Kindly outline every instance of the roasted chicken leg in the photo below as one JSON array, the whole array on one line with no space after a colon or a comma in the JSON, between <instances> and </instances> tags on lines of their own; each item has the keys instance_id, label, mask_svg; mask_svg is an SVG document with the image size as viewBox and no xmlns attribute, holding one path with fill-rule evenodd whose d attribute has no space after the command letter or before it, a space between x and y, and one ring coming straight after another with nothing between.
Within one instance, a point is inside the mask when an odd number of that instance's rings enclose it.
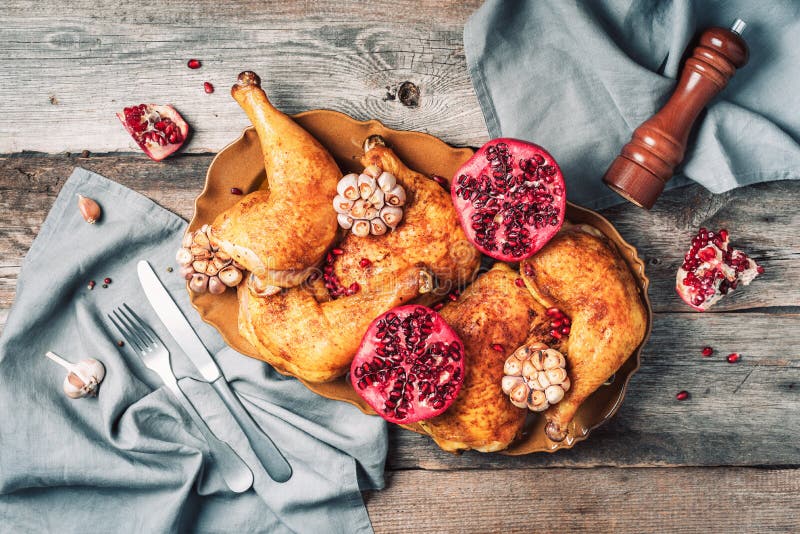
<instances>
[{"instance_id":1,"label":"roasted chicken leg","mask_svg":"<svg viewBox=\"0 0 800 534\"><path fill-rule=\"evenodd\" d=\"M256 293L267 294L302 283L323 257L335 238L337 230L336 214L330 207L341 173L334 159L322 145L289 117L272 106L261 86L259 77L253 72L241 72L231 91L232 95L245 111L256 129L262 149L267 179L258 191L252 192L216 218L209 233L217 246L251 273L251 284Z\"/></svg>"},{"instance_id":2,"label":"roasted chicken leg","mask_svg":"<svg viewBox=\"0 0 800 534\"><path fill-rule=\"evenodd\" d=\"M545 429L548 439L561 442L569 434L569 425L581 404L613 374L617 371L643 340L647 326L647 318L640 294L629 269L612 244L598 231L591 226L577 225L565 228L535 255L522 263L520 271L527 286L536 299L545 307L557 307L569 316L572 322L570 334L558 347L567 359L567 369L572 386L561 401L544 412L547 422Z\"/></svg>"},{"instance_id":3,"label":"roasted chicken leg","mask_svg":"<svg viewBox=\"0 0 800 534\"><path fill-rule=\"evenodd\" d=\"M516 438L523 426L528 410L515 407L501 388L504 360L530 337L545 337L549 322L544 309L526 289L515 284L518 274L503 263L498 263L466 289L457 301L446 305L440 313L465 344L466 372L462 388L453 405L443 415L418 423L431 436L442 449L453 452L470 449L486 452L504 450Z\"/></svg>"}]
</instances>

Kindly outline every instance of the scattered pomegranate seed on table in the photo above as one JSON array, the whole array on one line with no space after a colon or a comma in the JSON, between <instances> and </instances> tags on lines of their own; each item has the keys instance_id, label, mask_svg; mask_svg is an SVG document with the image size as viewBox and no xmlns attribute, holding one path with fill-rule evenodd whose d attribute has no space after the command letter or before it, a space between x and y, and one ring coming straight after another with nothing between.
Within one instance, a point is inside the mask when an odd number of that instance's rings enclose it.
<instances>
[{"instance_id":1,"label":"scattered pomegranate seed on table","mask_svg":"<svg viewBox=\"0 0 800 534\"><path fill-rule=\"evenodd\" d=\"M195 59L190 59L187 63L188 68L192 69L196 69L200 68L202 64L199 60Z\"/></svg>"},{"instance_id":2,"label":"scattered pomegranate seed on table","mask_svg":"<svg viewBox=\"0 0 800 534\"><path fill-rule=\"evenodd\" d=\"M230 193L234 195L242 195L243 193L243 192L240 188L234 187L233 186L230 190Z\"/></svg>"},{"instance_id":3,"label":"scattered pomegranate seed on table","mask_svg":"<svg viewBox=\"0 0 800 534\"><path fill-rule=\"evenodd\" d=\"M503 345L498 343L495 343L491 345L491 347L492 349L498 352L504 352L505 350Z\"/></svg>"},{"instance_id":4,"label":"scattered pomegranate seed on table","mask_svg":"<svg viewBox=\"0 0 800 534\"><path fill-rule=\"evenodd\" d=\"M727 356L727 361L730 363L735 363L739 361L741 356L737 353L732 353Z\"/></svg>"},{"instance_id":5,"label":"scattered pomegranate seed on table","mask_svg":"<svg viewBox=\"0 0 800 534\"><path fill-rule=\"evenodd\" d=\"M89 290L93 290L96 284L97 283L93 280L90 280L87 286Z\"/></svg>"},{"instance_id":6,"label":"scattered pomegranate seed on table","mask_svg":"<svg viewBox=\"0 0 800 534\"><path fill-rule=\"evenodd\" d=\"M450 185L448 180L442 176L435 174L431 176L431 178L442 186L445 190L449 191L450 189Z\"/></svg>"},{"instance_id":7,"label":"scattered pomegranate seed on table","mask_svg":"<svg viewBox=\"0 0 800 534\"><path fill-rule=\"evenodd\" d=\"M689 398L689 394L687 391L683 390L676 394L676 398L678 401L682 401L687 399Z\"/></svg>"},{"instance_id":8,"label":"scattered pomegranate seed on table","mask_svg":"<svg viewBox=\"0 0 800 534\"><path fill-rule=\"evenodd\" d=\"M370 260L366 258L362 258L359 263L359 265L361 268L365 268L371 265L372 264L371 260Z\"/></svg>"},{"instance_id":9,"label":"scattered pomegranate seed on table","mask_svg":"<svg viewBox=\"0 0 800 534\"><path fill-rule=\"evenodd\" d=\"M120 340L118 341L117 342L117 346L122 347L124 346L124 341Z\"/></svg>"},{"instance_id":10,"label":"scattered pomegranate seed on table","mask_svg":"<svg viewBox=\"0 0 800 534\"><path fill-rule=\"evenodd\" d=\"M107 277L103 279L105 284L110 284L112 282L111 278Z\"/></svg>"},{"instance_id":11,"label":"scattered pomegranate seed on table","mask_svg":"<svg viewBox=\"0 0 800 534\"><path fill-rule=\"evenodd\" d=\"M709 346L707 346L702 349L702 354L704 357L708 357L712 355L713 353L713 348Z\"/></svg>"},{"instance_id":12,"label":"scattered pomegranate seed on table","mask_svg":"<svg viewBox=\"0 0 800 534\"><path fill-rule=\"evenodd\" d=\"M214 85L209 82L204 82L204 85L203 83L205 93L210 94L214 92Z\"/></svg>"},{"instance_id":13,"label":"scattered pomegranate seed on table","mask_svg":"<svg viewBox=\"0 0 800 534\"><path fill-rule=\"evenodd\" d=\"M522 278L519 278L515 279L515 284L516 286L521 288L525 286L524 282Z\"/></svg>"}]
</instances>

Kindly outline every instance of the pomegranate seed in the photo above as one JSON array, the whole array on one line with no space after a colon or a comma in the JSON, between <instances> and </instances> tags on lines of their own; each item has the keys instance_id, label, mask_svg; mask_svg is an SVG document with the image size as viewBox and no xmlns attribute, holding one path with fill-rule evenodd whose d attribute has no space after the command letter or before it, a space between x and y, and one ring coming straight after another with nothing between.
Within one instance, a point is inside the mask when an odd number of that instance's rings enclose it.
<instances>
[{"instance_id":1,"label":"pomegranate seed","mask_svg":"<svg viewBox=\"0 0 800 534\"><path fill-rule=\"evenodd\" d=\"M333 255L330 251L326 256L326 262L330 267L330 264L332 264L334 259Z\"/></svg>"},{"instance_id":2,"label":"pomegranate seed","mask_svg":"<svg viewBox=\"0 0 800 534\"><path fill-rule=\"evenodd\" d=\"M95 288L96 283L94 280L90 280L87 287L88 287L89 290L93 290L94 286Z\"/></svg>"},{"instance_id":3,"label":"pomegranate seed","mask_svg":"<svg viewBox=\"0 0 800 534\"><path fill-rule=\"evenodd\" d=\"M727 356L727 361L730 363L735 363L739 361L740 357L741 356L737 353L732 353Z\"/></svg>"},{"instance_id":4,"label":"pomegranate seed","mask_svg":"<svg viewBox=\"0 0 800 534\"><path fill-rule=\"evenodd\" d=\"M435 311L439 311L444 307L444 303L440 303L442 302L435 304L432 309Z\"/></svg>"},{"instance_id":5,"label":"pomegranate seed","mask_svg":"<svg viewBox=\"0 0 800 534\"><path fill-rule=\"evenodd\" d=\"M554 329L550 331L550 335L554 338L558 340L562 339L562 335L559 331Z\"/></svg>"},{"instance_id":6,"label":"pomegranate seed","mask_svg":"<svg viewBox=\"0 0 800 534\"><path fill-rule=\"evenodd\" d=\"M491 348L496 351L501 353L505 350L503 345L498 343L495 343L491 345Z\"/></svg>"},{"instance_id":7,"label":"pomegranate seed","mask_svg":"<svg viewBox=\"0 0 800 534\"><path fill-rule=\"evenodd\" d=\"M204 82L204 85L203 83L205 93L210 94L214 92L214 86L209 82Z\"/></svg>"},{"instance_id":8,"label":"pomegranate seed","mask_svg":"<svg viewBox=\"0 0 800 534\"><path fill-rule=\"evenodd\" d=\"M551 322L551 327L556 328L558 328L562 326L563 325L563 321L560 319L556 319Z\"/></svg>"},{"instance_id":9,"label":"pomegranate seed","mask_svg":"<svg viewBox=\"0 0 800 534\"><path fill-rule=\"evenodd\" d=\"M561 319L564 326L570 326L571 324L571 320L567 317L565 316Z\"/></svg>"},{"instance_id":10,"label":"pomegranate seed","mask_svg":"<svg viewBox=\"0 0 800 534\"><path fill-rule=\"evenodd\" d=\"M522 278L518 278L515 280L515 284L516 286L521 288L525 286L524 282Z\"/></svg>"},{"instance_id":11,"label":"pomegranate seed","mask_svg":"<svg viewBox=\"0 0 800 534\"><path fill-rule=\"evenodd\" d=\"M243 193L243 192L240 188L234 187L230 189L230 193L234 195L242 195Z\"/></svg>"},{"instance_id":12,"label":"pomegranate seed","mask_svg":"<svg viewBox=\"0 0 800 534\"><path fill-rule=\"evenodd\" d=\"M348 291L355 293L359 291L360 289L360 285L357 283L359 282L354 282L349 286Z\"/></svg>"},{"instance_id":13,"label":"pomegranate seed","mask_svg":"<svg viewBox=\"0 0 800 534\"><path fill-rule=\"evenodd\" d=\"M560 333L563 335L569 335L570 331L570 327L568 326L564 326L560 329Z\"/></svg>"},{"instance_id":14,"label":"pomegranate seed","mask_svg":"<svg viewBox=\"0 0 800 534\"><path fill-rule=\"evenodd\" d=\"M371 265L372 264L371 260L370 260L366 258L362 258L359 263L359 265L361 268L365 268Z\"/></svg>"},{"instance_id":15,"label":"pomegranate seed","mask_svg":"<svg viewBox=\"0 0 800 534\"><path fill-rule=\"evenodd\" d=\"M337 256L343 255L344 253L343 249L339 248L334 248L333 250L332 248L332 253Z\"/></svg>"},{"instance_id":16,"label":"pomegranate seed","mask_svg":"<svg viewBox=\"0 0 800 534\"><path fill-rule=\"evenodd\" d=\"M702 354L704 357L708 357L712 355L713 353L713 348L709 346L707 346L702 349Z\"/></svg>"},{"instance_id":17,"label":"pomegranate seed","mask_svg":"<svg viewBox=\"0 0 800 534\"><path fill-rule=\"evenodd\" d=\"M111 278L107 277L102 281L106 284L110 284L112 282Z\"/></svg>"},{"instance_id":18,"label":"pomegranate seed","mask_svg":"<svg viewBox=\"0 0 800 534\"><path fill-rule=\"evenodd\" d=\"M195 59L190 59L187 63L188 68L193 69L197 69L201 67L201 63L199 60Z\"/></svg>"},{"instance_id":19,"label":"pomegranate seed","mask_svg":"<svg viewBox=\"0 0 800 534\"><path fill-rule=\"evenodd\" d=\"M546 315L550 316L551 317L555 317L561 314L561 312L558 308L554 307L553 307L546 309Z\"/></svg>"},{"instance_id":20,"label":"pomegranate seed","mask_svg":"<svg viewBox=\"0 0 800 534\"><path fill-rule=\"evenodd\" d=\"M763 274L765 271L764 267L762 266L757 266L757 270L758 274Z\"/></svg>"},{"instance_id":21,"label":"pomegranate seed","mask_svg":"<svg viewBox=\"0 0 800 534\"><path fill-rule=\"evenodd\" d=\"M449 300L450 300L454 302L458 299L458 295L456 293L452 292L453 293L449 293L448 296Z\"/></svg>"},{"instance_id":22,"label":"pomegranate seed","mask_svg":"<svg viewBox=\"0 0 800 534\"><path fill-rule=\"evenodd\" d=\"M683 390L676 394L676 398L678 401L682 401L687 399L689 398L689 394L687 391Z\"/></svg>"}]
</instances>

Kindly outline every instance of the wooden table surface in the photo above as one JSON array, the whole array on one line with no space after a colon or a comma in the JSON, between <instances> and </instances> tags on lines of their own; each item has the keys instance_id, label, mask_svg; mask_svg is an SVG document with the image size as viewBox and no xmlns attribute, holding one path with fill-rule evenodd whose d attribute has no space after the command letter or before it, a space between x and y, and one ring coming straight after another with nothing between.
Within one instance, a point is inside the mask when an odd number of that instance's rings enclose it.
<instances>
[{"instance_id":1,"label":"wooden table surface","mask_svg":"<svg viewBox=\"0 0 800 534\"><path fill-rule=\"evenodd\" d=\"M800 258L800 183L784 181L748 187L716 196L695 185L665 194L651 213L625 204L602 211L646 260L655 318L652 336L619 414L573 450L515 458L472 453L456 456L442 452L427 438L400 430L392 430L385 491L364 495L376 532L627 531L800 531L800 274L795 264ZM226 91L241 69L259 71L275 104L289 113L315 108L337 109L359 119L377 118L392 128L429 132L454 145L478 146L489 139L466 70L462 39L462 25L480 2L407 1L201 2L117 2L110 8L95 0L65 3L6 0L0 8L0 150L0 292L0 330L10 311L21 262L61 187L76 165L95 171L143 193L183 217L189 219L213 154L235 138L249 122ZM737 246L751 253L767 272L746 289L739 289L709 313L693 313L673 292L675 272L693 232L700 226L729 229ZM160 164L148 160L134 146L113 113L142 100L175 104L196 132L181 154ZM420 89L416 107L398 99L397 88L408 80ZM733 351L743 354L740 363L728 364L723 356ZM204 63L200 70L187 70L186 60L195 57ZM689 401L677 402L674 394L682 388L692 393ZM218 87L211 96L202 92L204 80ZM699 355L705 344L715 348L712 359Z\"/></svg>"}]
</instances>

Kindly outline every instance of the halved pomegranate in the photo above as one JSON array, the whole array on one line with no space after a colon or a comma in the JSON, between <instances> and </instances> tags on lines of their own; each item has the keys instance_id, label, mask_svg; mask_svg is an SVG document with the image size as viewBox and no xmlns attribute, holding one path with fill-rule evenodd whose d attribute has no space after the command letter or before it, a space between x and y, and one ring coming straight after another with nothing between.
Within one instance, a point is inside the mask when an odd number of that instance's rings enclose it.
<instances>
[{"instance_id":1,"label":"halved pomegranate","mask_svg":"<svg viewBox=\"0 0 800 534\"><path fill-rule=\"evenodd\" d=\"M174 108L169 105L141 104L137 106L127 107L122 111L116 114L126 129L144 152L152 159L156 161L161 161L180 148L185 141L189 130L188 125Z\"/></svg>"},{"instance_id":2,"label":"halved pomegranate","mask_svg":"<svg viewBox=\"0 0 800 534\"><path fill-rule=\"evenodd\" d=\"M690 249L677 273L676 288L678 295L688 304L696 310L705 311L730 291L736 288L739 284L747 285L765 270L740 250L729 247L729 232L723 228L716 233L710 232L705 228L700 228L698 234L693 238Z\"/></svg>"},{"instance_id":3,"label":"halved pomegranate","mask_svg":"<svg viewBox=\"0 0 800 534\"><path fill-rule=\"evenodd\" d=\"M518 262L535 254L558 232L564 221L566 196L564 181L559 165L546 150L536 144L509 138L499 138L486 143L456 173L451 190L453 202L459 215L461 225L470 241L483 253L502 261Z\"/></svg>"},{"instance_id":4,"label":"halved pomegranate","mask_svg":"<svg viewBox=\"0 0 800 534\"><path fill-rule=\"evenodd\" d=\"M461 388L464 377L464 353L463 344L456 334L438 313L429 308L419 305L407 305L392 309L374 320L369 327L351 365L350 377L355 390L380 416L393 423L406 424L430 418L442 413L453 403Z\"/></svg>"}]
</instances>

